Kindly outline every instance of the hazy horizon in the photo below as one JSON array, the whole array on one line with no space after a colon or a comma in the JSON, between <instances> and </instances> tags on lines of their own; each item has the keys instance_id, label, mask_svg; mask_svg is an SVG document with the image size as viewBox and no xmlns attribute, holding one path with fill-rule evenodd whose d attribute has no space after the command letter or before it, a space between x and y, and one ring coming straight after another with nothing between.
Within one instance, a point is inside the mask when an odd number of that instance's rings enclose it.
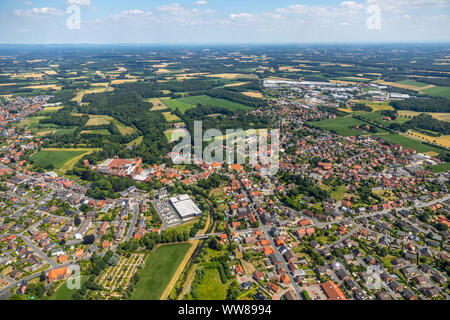
<instances>
[{"instance_id":1,"label":"hazy horizon","mask_svg":"<svg viewBox=\"0 0 450 320\"><path fill-rule=\"evenodd\" d=\"M125 2L101 0L39 0L33 1L3 0L0 4L0 42L6 44L206 44L320 44L423 43L437 43L450 42L450 0L373 0L353 1L333 0L277 1L197 0L152 1L134 0Z\"/></svg>"}]
</instances>

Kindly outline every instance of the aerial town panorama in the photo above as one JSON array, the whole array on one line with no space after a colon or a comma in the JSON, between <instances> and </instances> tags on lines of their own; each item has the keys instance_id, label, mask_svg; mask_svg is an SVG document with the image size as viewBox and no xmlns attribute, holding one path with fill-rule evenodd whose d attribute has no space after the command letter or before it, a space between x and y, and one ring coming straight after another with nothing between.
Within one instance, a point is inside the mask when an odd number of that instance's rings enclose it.
<instances>
[{"instance_id":1,"label":"aerial town panorama","mask_svg":"<svg viewBox=\"0 0 450 320\"><path fill-rule=\"evenodd\" d=\"M0 300L224 300L268 303L283 300L449 300L450 244L450 48L447 28L441 29L442 41L419 39L406 44L379 40L375 43L335 43L328 39L314 45L314 40L278 43L267 35L266 44L241 43L239 33L235 44L195 43L186 35L187 43L177 44L127 43L122 37L108 44L77 40L66 44L49 29L50 43L40 35L34 43L11 24L10 33L20 38L15 42L3 32L9 27L2 22L0 53ZM62 1L52 9L53 0L21 5L5 1L0 7L14 19L31 19L27 28L41 19L61 19L61 29L71 27L65 8L71 4L89 16L106 9L102 1ZM153 13L138 10L109 18L116 23L131 15L141 19L135 23L157 24L160 17L190 13L191 20L210 6L214 11L227 10L211 1L184 2L165 6L134 1L132 7L150 6ZM331 12L360 11L366 27L366 1L345 1L336 6L329 1L318 1ZM229 21L239 20L245 34L248 23L259 24L270 15L230 14ZM260 12L274 12L284 18L299 8L261 2ZM427 9L450 12L448 1L409 1L414 10L427 2ZM60 31L77 33L94 26L82 19L81 30ZM381 11L391 1L379 1ZM260 4L249 1L256 10ZM304 8L305 16L314 15Z\"/></svg>"}]
</instances>

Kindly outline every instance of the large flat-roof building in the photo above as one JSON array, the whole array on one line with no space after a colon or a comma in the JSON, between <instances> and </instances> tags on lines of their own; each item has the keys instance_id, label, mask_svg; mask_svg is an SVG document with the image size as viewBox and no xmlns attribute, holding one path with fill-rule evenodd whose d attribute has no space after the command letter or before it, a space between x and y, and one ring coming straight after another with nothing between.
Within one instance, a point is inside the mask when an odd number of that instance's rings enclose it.
<instances>
[{"instance_id":1,"label":"large flat-roof building","mask_svg":"<svg viewBox=\"0 0 450 320\"><path fill-rule=\"evenodd\" d=\"M196 217L201 215L202 213L200 209L198 207L189 196L190 195L185 194L183 195L179 195L172 197L169 199L171 204L174 208L175 210L182 220L189 220Z\"/></svg>"}]
</instances>

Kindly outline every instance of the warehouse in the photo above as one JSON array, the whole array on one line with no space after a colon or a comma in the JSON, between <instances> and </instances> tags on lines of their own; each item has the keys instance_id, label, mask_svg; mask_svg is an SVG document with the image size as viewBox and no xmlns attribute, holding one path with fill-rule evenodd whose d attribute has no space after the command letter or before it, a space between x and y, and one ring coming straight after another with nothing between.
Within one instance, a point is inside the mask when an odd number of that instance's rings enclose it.
<instances>
[{"instance_id":1,"label":"warehouse","mask_svg":"<svg viewBox=\"0 0 450 320\"><path fill-rule=\"evenodd\" d=\"M178 195L170 198L170 202L174 208L175 210L182 220L187 220L197 217L195 216L199 216L203 213L201 211L194 202L190 199L189 195L185 194L183 195Z\"/></svg>"}]
</instances>

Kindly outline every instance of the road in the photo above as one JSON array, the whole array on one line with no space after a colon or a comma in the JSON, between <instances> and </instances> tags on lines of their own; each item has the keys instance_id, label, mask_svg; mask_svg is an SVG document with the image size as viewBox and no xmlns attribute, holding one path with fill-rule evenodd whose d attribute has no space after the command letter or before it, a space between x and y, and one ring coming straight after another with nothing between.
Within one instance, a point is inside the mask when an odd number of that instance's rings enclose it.
<instances>
[{"instance_id":1,"label":"road","mask_svg":"<svg viewBox=\"0 0 450 320\"><path fill-rule=\"evenodd\" d=\"M274 240L269 231L267 226L263 224L260 218L259 214L254 215L256 216L259 222L261 230L263 231L265 236L270 242L272 247L275 248L275 255L280 262L281 262L282 266L286 271L291 283L292 284L297 295L301 300L301 296L302 297L300 289L298 285L294 279L292 273L291 273L285 260L281 255L277 249L277 247ZM240 182L243 192L246 198L246 200L250 207L253 212L256 212L254 205L250 200L247 192L244 187Z\"/></svg>"},{"instance_id":2,"label":"road","mask_svg":"<svg viewBox=\"0 0 450 320\"><path fill-rule=\"evenodd\" d=\"M133 215L127 234L125 240L126 242L130 240L135 230L136 224L139 214L139 207L138 203L134 203L132 211L133 211Z\"/></svg>"}]
</instances>

